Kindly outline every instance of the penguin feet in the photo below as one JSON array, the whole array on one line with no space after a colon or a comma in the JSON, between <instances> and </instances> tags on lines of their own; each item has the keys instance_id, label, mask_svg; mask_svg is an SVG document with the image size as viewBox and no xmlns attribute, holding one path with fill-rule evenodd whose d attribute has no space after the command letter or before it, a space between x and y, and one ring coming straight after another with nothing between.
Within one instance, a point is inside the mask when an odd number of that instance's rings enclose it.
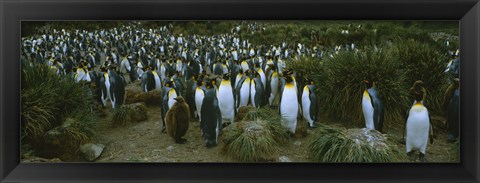
<instances>
[{"instance_id":1,"label":"penguin feet","mask_svg":"<svg viewBox=\"0 0 480 183\"><path fill-rule=\"evenodd\" d=\"M314 129L318 127L313 123L310 125L309 123L308 126L310 129Z\"/></svg>"},{"instance_id":2,"label":"penguin feet","mask_svg":"<svg viewBox=\"0 0 480 183\"><path fill-rule=\"evenodd\" d=\"M183 138L180 138L175 140L177 144L184 144L187 140Z\"/></svg>"},{"instance_id":3,"label":"penguin feet","mask_svg":"<svg viewBox=\"0 0 480 183\"><path fill-rule=\"evenodd\" d=\"M164 125L161 130L162 133L166 133L166 127Z\"/></svg>"},{"instance_id":4,"label":"penguin feet","mask_svg":"<svg viewBox=\"0 0 480 183\"><path fill-rule=\"evenodd\" d=\"M407 152L407 157L408 155L409 160L413 162L414 160L413 156L411 155L413 155L413 151L409 151L411 152Z\"/></svg>"},{"instance_id":5,"label":"penguin feet","mask_svg":"<svg viewBox=\"0 0 480 183\"><path fill-rule=\"evenodd\" d=\"M427 162L426 157L425 159L425 154L424 154L420 152L419 155L419 161L424 163Z\"/></svg>"}]
</instances>

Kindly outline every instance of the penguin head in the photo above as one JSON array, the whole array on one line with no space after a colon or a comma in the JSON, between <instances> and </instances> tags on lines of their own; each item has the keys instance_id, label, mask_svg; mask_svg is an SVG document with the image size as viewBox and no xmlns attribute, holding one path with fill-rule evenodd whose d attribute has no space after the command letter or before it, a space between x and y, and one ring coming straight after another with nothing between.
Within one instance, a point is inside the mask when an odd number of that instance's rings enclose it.
<instances>
[{"instance_id":1,"label":"penguin head","mask_svg":"<svg viewBox=\"0 0 480 183\"><path fill-rule=\"evenodd\" d=\"M225 80L229 80L231 75L230 73L225 73L223 76L224 81Z\"/></svg>"},{"instance_id":2,"label":"penguin head","mask_svg":"<svg viewBox=\"0 0 480 183\"><path fill-rule=\"evenodd\" d=\"M179 96L173 99L180 103L184 103L185 101L183 97L181 96Z\"/></svg>"},{"instance_id":3,"label":"penguin head","mask_svg":"<svg viewBox=\"0 0 480 183\"><path fill-rule=\"evenodd\" d=\"M172 87L173 86L173 82L171 81L167 81L165 84L166 87Z\"/></svg>"},{"instance_id":4,"label":"penguin head","mask_svg":"<svg viewBox=\"0 0 480 183\"><path fill-rule=\"evenodd\" d=\"M418 89L424 86L422 85L424 84L423 81L419 80L416 80L418 81L415 81L414 86L417 90Z\"/></svg>"},{"instance_id":5,"label":"penguin head","mask_svg":"<svg viewBox=\"0 0 480 183\"><path fill-rule=\"evenodd\" d=\"M373 83L368 80L363 80L364 83L367 89L371 89L369 88L373 87Z\"/></svg>"},{"instance_id":6,"label":"penguin head","mask_svg":"<svg viewBox=\"0 0 480 183\"><path fill-rule=\"evenodd\" d=\"M208 82L205 82L207 90L208 89L213 88L213 82L208 80L207 81Z\"/></svg>"},{"instance_id":7,"label":"penguin head","mask_svg":"<svg viewBox=\"0 0 480 183\"><path fill-rule=\"evenodd\" d=\"M254 78L260 78L260 74L257 72L254 73Z\"/></svg>"},{"instance_id":8,"label":"penguin head","mask_svg":"<svg viewBox=\"0 0 480 183\"><path fill-rule=\"evenodd\" d=\"M203 85L203 80L200 78L199 77L196 81L197 86L199 87Z\"/></svg>"},{"instance_id":9,"label":"penguin head","mask_svg":"<svg viewBox=\"0 0 480 183\"><path fill-rule=\"evenodd\" d=\"M459 78L454 78L453 80L453 84L456 86L459 86Z\"/></svg>"},{"instance_id":10,"label":"penguin head","mask_svg":"<svg viewBox=\"0 0 480 183\"><path fill-rule=\"evenodd\" d=\"M284 76L286 83L290 83L294 81L293 80L292 76L288 75Z\"/></svg>"},{"instance_id":11,"label":"penguin head","mask_svg":"<svg viewBox=\"0 0 480 183\"><path fill-rule=\"evenodd\" d=\"M315 84L313 80L311 79L307 79L307 85L314 85Z\"/></svg>"},{"instance_id":12,"label":"penguin head","mask_svg":"<svg viewBox=\"0 0 480 183\"><path fill-rule=\"evenodd\" d=\"M419 91L421 92L417 92L414 96L414 98L417 102L417 103L422 101L423 99L423 91Z\"/></svg>"}]
</instances>

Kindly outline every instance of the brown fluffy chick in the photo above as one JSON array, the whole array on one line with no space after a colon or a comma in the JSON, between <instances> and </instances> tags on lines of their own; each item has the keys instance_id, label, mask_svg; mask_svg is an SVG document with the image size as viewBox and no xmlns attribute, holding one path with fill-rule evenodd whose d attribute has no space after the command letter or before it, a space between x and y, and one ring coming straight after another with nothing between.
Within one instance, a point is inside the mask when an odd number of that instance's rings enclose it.
<instances>
[{"instance_id":1,"label":"brown fluffy chick","mask_svg":"<svg viewBox=\"0 0 480 183\"><path fill-rule=\"evenodd\" d=\"M179 97L175 98L176 101L170 110L169 109L166 115L166 124L167 134L175 140L175 142L180 144L185 142L186 140L182 138L186 133L189 127L189 121L190 117L188 104L187 104L182 96L177 96Z\"/></svg>"}]
</instances>

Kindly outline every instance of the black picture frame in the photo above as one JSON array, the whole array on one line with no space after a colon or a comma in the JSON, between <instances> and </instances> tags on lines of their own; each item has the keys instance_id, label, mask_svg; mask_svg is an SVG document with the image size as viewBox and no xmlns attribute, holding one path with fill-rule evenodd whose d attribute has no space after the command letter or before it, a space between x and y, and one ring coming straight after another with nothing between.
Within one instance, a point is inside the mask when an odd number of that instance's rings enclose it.
<instances>
[{"instance_id":1,"label":"black picture frame","mask_svg":"<svg viewBox=\"0 0 480 183\"><path fill-rule=\"evenodd\" d=\"M84 0L1 0L0 5L1 46L0 79L0 109L0 182L140 182L154 182L158 181L175 182L223 182L228 181L243 182L247 181L270 182L435 182L479 182L479 176L479 104L479 64L480 5L477 0L392 0L388 1L376 0L248 0L163 0L159 1L145 0ZM19 151L20 115L20 21L25 20L210 20L220 20L297 20L456 20L460 21L461 79L461 163L457 164L434 163L426 164L407 163L389 164L348 164L283 163L279 164L264 163L260 164L204 163L200 164L192 163L70 163L29 164L20 163Z\"/></svg>"}]
</instances>

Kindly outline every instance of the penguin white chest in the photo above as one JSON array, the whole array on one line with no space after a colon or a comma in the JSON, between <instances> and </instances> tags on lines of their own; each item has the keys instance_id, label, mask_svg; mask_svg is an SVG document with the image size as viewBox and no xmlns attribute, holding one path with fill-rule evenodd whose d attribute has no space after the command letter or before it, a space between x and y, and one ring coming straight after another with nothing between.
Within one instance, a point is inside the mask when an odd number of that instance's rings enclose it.
<instances>
[{"instance_id":1,"label":"penguin white chest","mask_svg":"<svg viewBox=\"0 0 480 183\"><path fill-rule=\"evenodd\" d=\"M174 100L177 96L175 89L171 89L168 94L168 109L171 109L173 105L174 105L176 101Z\"/></svg>"},{"instance_id":2,"label":"penguin white chest","mask_svg":"<svg viewBox=\"0 0 480 183\"><path fill-rule=\"evenodd\" d=\"M242 77L242 76L243 75L239 74L236 76L235 83L234 87L237 87L238 83Z\"/></svg>"},{"instance_id":3,"label":"penguin white chest","mask_svg":"<svg viewBox=\"0 0 480 183\"><path fill-rule=\"evenodd\" d=\"M273 102L278 93L278 89L279 83L278 76L277 72L274 72L272 75L271 79L270 80L271 94L270 92L269 101L270 105L273 105Z\"/></svg>"},{"instance_id":4,"label":"penguin white chest","mask_svg":"<svg viewBox=\"0 0 480 183\"><path fill-rule=\"evenodd\" d=\"M302 97L302 101L303 115L307 122L311 124L313 123L313 119L311 119L310 112L310 107L311 103L310 98L310 91L308 86L305 86L303 90Z\"/></svg>"},{"instance_id":5,"label":"penguin white chest","mask_svg":"<svg viewBox=\"0 0 480 183\"><path fill-rule=\"evenodd\" d=\"M362 108L365 121L366 124L366 128L371 129L375 129L374 124L374 120L373 114L374 116L374 109L371 100L370 95L369 97L368 91L365 90L363 94L362 104Z\"/></svg>"},{"instance_id":6,"label":"penguin white chest","mask_svg":"<svg viewBox=\"0 0 480 183\"><path fill-rule=\"evenodd\" d=\"M164 65L162 64L160 68L160 77L163 79L165 79L166 75L166 69Z\"/></svg>"},{"instance_id":7,"label":"penguin white chest","mask_svg":"<svg viewBox=\"0 0 480 183\"><path fill-rule=\"evenodd\" d=\"M263 86L264 91L266 88L266 83L267 85L266 81L266 77L265 74L262 69L259 69L258 73L259 73Z\"/></svg>"},{"instance_id":8,"label":"penguin white chest","mask_svg":"<svg viewBox=\"0 0 480 183\"><path fill-rule=\"evenodd\" d=\"M249 101L248 102L250 95L250 78L247 78L242 84L242 86L240 90L240 101L239 107L243 106L247 106Z\"/></svg>"},{"instance_id":9,"label":"penguin white chest","mask_svg":"<svg viewBox=\"0 0 480 183\"><path fill-rule=\"evenodd\" d=\"M161 87L161 81L159 76L157 72L153 71L152 72L153 76L154 74L155 84L155 89L160 89Z\"/></svg>"},{"instance_id":10,"label":"penguin white chest","mask_svg":"<svg viewBox=\"0 0 480 183\"><path fill-rule=\"evenodd\" d=\"M205 96L204 91L200 88L198 86L195 92L195 102L197 113L199 115L199 119L201 122L201 108L203 101L203 100Z\"/></svg>"},{"instance_id":11,"label":"penguin white chest","mask_svg":"<svg viewBox=\"0 0 480 183\"><path fill-rule=\"evenodd\" d=\"M224 81L226 80L222 81L217 95L219 106L222 116L223 120L230 120L233 124L234 118L234 99L233 92L231 86L230 81Z\"/></svg>"},{"instance_id":12,"label":"penguin white chest","mask_svg":"<svg viewBox=\"0 0 480 183\"><path fill-rule=\"evenodd\" d=\"M257 107L255 101L256 87L256 83L254 79L252 79L250 83L250 101L253 107Z\"/></svg>"},{"instance_id":13,"label":"penguin white chest","mask_svg":"<svg viewBox=\"0 0 480 183\"><path fill-rule=\"evenodd\" d=\"M425 153L426 147L428 143L428 137L430 125L429 120L428 110L424 106L416 104L412 108L409 112L409 115L407 120L406 129L406 148L407 152L414 150L418 150L423 153Z\"/></svg>"},{"instance_id":14,"label":"penguin white chest","mask_svg":"<svg viewBox=\"0 0 480 183\"><path fill-rule=\"evenodd\" d=\"M297 91L295 90L293 84L287 84L284 89L282 95L282 100L280 104L280 111L282 119L282 125L283 125L289 129L292 133L295 133L297 121L298 109Z\"/></svg>"}]
</instances>

